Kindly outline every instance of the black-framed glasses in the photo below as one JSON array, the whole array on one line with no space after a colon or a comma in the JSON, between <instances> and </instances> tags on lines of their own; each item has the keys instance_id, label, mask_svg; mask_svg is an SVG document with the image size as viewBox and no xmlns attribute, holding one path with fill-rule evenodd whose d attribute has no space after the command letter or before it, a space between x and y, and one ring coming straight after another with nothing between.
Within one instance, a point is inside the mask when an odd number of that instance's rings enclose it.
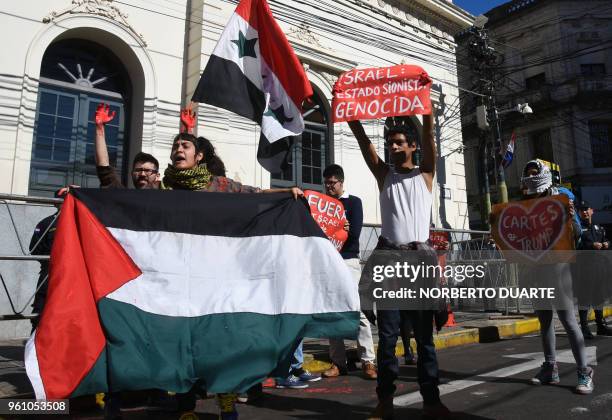
<instances>
[{"instance_id":1,"label":"black-framed glasses","mask_svg":"<svg viewBox=\"0 0 612 420\"><path fill-rule=\"evenodd\" d=\"M324 185L326 187L332 187L336 185L338 183L343 181L340 180L335 180L337 181L329 182L325 182Z\"/></svg>"},{"instance_id":2,"label":"black-framed glasses","mask_svg":"<svg viewBox=\"0 0 612 420\"><path fill-rule=\"evenodd\" d=\"M156 174L158 171L154 169L142 168L136 168L131 171L135 174L140 174L142 173L148 176L153 175L151 174Z\"/></svg>"}]
</instances>

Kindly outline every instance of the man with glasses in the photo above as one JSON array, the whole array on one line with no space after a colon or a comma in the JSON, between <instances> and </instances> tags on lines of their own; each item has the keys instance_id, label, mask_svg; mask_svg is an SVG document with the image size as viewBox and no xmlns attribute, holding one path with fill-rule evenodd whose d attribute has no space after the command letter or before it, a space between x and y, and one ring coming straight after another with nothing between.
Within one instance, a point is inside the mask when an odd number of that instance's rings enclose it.
<instances>
[{"instance_id":1,"label":"man with glasses","mask_svg":"<svg viewBox=\"0 0 612 420\"><path fill-rule=\"evenodd\" d=\"M325 189L327 194L341 201L344 207L347 221L345 228L348 233L348 238L341 251L342 257L353 274L357 284L361 276L361 267L359 259L359 238L363 223L363 208L360 198L346 193L344 189L344 172L341 166L332 164L323 171ZM374 348L370 324L364 314L360 312L360 321L357 340L364 378L375 380L377 376ZM347 364L344 343L343 339L330 339L330 358L333 365L323 373L324 378L335 377L347 374Z\"/></svg>"},{"instance_id":2,"label":"man with glasses","mask_svg":"<svg viewBox=\"0 0 612 420\"><path fill-rule=\"evenodd\" d=\"M102 103L97 106L95 117L96 130L95 143L95 157L97 174L102 188L125 188L114 167L110 166L109 156L105 136L105 124L111 121L115 116L115 111L111 111L108 105ZM140 152L134 157L131 175L135 189L159 189L160 185L159 163L155 157L146 153ZM105 395L104 416L105 420L118 420L122 418L121 412L122 400L120 392L110 392ZM151 394L152 406L164 408L168 393L158 390L153 390Z\"/></svg>"},{"instance_id":3,"label":"man with glasses","mask_svg":"<svg viewBox=\"0 0 612 420\"><path fill-rule=\"evenodd\" d=\"M107 146L105 136L105 124L111 121L115 115L115 111L111 112L109 106L102 103L97 106L95 117L96 128L95 145L95 154L97 175L100 181L100 186L104 188L123 188L124 186L121 181L115 170L110 164ZM160 184L159 164L157 159L153 156L146 153L140 152L134 157L131 174L133 183L136 189L158 189Z\"/></svg>"}]
</instances>

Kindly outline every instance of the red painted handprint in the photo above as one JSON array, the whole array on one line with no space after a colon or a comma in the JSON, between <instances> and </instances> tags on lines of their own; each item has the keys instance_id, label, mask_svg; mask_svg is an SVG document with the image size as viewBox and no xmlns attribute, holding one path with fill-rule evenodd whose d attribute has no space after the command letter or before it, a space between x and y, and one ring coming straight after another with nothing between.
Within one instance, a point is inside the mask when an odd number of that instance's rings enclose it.
<instances>
[{"instance_id":1,"label":"red painted handprint","mask_svg":"<svg viewBox=\"0 0 612 420\"><path fill-rule=\"evenodd\" d=\"M101 102L96 109L95 117L95 121L96 125L103 125L111 121L115 117L116 113L115 111L110 112L110 106Z\"/></svg>"},{"instance_id":2,"label":"red painted handprint","mask_svg":"<svg viewBox=\"0 0 612 420\"><path fill-rule=\"evenodd\" d=\"M193 112L190 106L181 110L181 132L188 133L192 134L196 123L196 115L194 111Z\"/></svg>"}]
</instances>

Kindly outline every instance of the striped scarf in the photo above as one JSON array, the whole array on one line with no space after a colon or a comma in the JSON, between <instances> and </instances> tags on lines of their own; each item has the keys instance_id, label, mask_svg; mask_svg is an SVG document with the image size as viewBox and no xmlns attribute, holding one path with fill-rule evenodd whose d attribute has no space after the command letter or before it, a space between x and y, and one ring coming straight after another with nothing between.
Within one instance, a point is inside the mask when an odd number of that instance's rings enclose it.
<instances>
[{"instance_id":1,"label":"striped scarf","mask_svg":"<svg viewBox=\"0 0 612 420\"><path fill-rule=\"evenodd\" d=\"M164 172L164 177L161 184L161 189L203 190L211 183L212 175L207 169L206 165L201 165L192 169L178 170L169 164L168 167Z\"/></svg>"}]
</instances>

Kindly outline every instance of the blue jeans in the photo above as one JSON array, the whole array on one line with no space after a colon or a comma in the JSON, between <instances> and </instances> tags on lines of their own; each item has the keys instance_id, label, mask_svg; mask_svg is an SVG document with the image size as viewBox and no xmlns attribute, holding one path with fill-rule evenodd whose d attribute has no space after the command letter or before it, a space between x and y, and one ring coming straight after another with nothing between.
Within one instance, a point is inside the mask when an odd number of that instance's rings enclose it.
<instances>
[{"instance_id":1,"label":"blue jeans","mask_svg":"<svg viewBox=\"0 0 612 420\"><path fill-rule=\"evenodd\" d=\"M299 343L291 357L290 364L291 362L289 371L285 375L282 371L283 376L279 375L277 379L287 379L293 372L302 368L303 362L303 339L301 339Z\"/></svg>"},{"instance_id":2,"label":"blue jeans","mask_svg":"<svg viewBox=\"0 0 612 420\"><path fill-rule=\"evenodd\" d=\"M296 349L291 359L291 372L298 369L302 368L303 362L303 339L302 339Z\"/></svg>"},{"instance_id":3,"label":"blue jeans","mask_svg":"<svg viewBox=\"0 0 612 420\"><path fill-rule=\"evenodd\" d=\"M377 316L379 343L377 356L378 362L378 375L377 394L380 401L393 395L396 389L394 382L398 376L399 368L395 350L401 325L405 320L409 320L412 326L417 347L418 358L417 363L417 376L421 394L425 404L434 404L440 401L438 386L439 381L438 374L438 366L433 338L433 311L379 310Z\"/></svg>"}]
</instances>

